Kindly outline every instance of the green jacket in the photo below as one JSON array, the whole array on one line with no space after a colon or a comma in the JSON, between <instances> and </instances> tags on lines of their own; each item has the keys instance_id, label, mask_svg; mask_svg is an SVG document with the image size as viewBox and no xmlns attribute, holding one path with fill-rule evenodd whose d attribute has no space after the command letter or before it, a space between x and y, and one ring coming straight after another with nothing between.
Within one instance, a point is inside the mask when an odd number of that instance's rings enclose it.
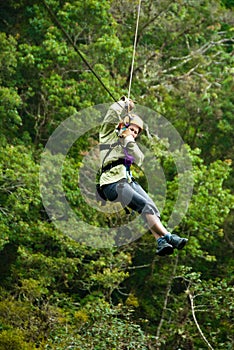
<instances>
[{"instance_id":1,"label":"green jacket","mask_svg":"<svg viewBox=\"0 0 234 350\"><path fill-rule=\"evenodd\" d=\"M125 101L119 101L113 104L112 104L106 114L101 127L99 135L101 162L101 167L118 160L125 158L124 152L123 145L121 145L122 141L117 135L116 128L119 123L121 119L121 116L124 112ZM121 164L114 167L109 170L102 173L100 179L100 186L107 184L113 183L125 178L129 179L129 175L124 164ZM130 141L124 146L129 154L134 157L134 163L139 166L143 163L144 156L140 149L135 141ZM118 145L114 146L110 152L106 149L102 149L102 145L110 145L119 141L121 142Z\"/></svg>"}]
</instances>

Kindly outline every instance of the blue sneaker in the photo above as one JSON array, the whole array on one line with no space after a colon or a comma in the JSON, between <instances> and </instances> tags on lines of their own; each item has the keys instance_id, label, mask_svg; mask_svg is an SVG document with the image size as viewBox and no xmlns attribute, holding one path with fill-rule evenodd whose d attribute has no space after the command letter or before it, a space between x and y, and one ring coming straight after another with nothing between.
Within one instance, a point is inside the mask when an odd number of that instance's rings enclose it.
<instances>
[{"instance_id":1,"label":"blue sneaker","mask_svg":"<svg viewBox=\"0 0 234 350\"><path fill-rule=\"evenodd\" d=\"M173 246L173 248L179 249L179 250L183 248L184 248L184 247L188 241L188 239L186 238L182 238L175 234L169 234L165 235L165 238L168 243Z\"/></svg>"},{"instance_id":2,"label":"blue sneaker","mask_svg":"<svg viewBox=\"0 0 234 350\"><path fill-rule=\"evenodd\" d=\"M165 237L161 237L157 240L158 246L156 252L157 255L162 256L169 255L173 254L173 246L167 242L167 241Z\"/></svg>"}]
</instances>

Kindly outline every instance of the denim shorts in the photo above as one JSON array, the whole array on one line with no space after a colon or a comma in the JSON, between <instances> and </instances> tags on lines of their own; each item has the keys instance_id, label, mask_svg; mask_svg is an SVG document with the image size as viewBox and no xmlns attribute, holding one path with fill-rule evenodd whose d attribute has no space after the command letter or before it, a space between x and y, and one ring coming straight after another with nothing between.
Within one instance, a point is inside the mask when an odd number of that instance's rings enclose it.
<instances>
[{"instance_id":1,"label":"denim shorts","mask_svg":"<svg viewBox=\"0 0 234 350\"><path fill-rule=\"evenodd\" d=\"M126 182L128 181L124 179L117 182L111 184L103 185L102 189L107 199L110 201L120 202L123 207L128 207L137 212L141 214L150 214L155 215L160 219L160 214L158 209L152 200L144 190L137 182L133 181L130 183Z\"/></svg>"}]
</instances>

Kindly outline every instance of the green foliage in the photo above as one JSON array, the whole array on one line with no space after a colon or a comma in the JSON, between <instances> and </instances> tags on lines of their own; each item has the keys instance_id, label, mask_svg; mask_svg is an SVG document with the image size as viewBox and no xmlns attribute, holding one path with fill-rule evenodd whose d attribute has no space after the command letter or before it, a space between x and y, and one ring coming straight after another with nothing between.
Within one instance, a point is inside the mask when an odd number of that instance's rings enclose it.
<instances>
[{"instance_id":1,"label":"green foliage","mask_svg":"<svg viewBox=\"0 0 234 350\"><path fill-rule=\"evenodd\" d=\"M194 315L207 341L216 349L229 350L233 347L231 315L233 308L232 294L233 246L232 238L233 176L233 0L202 0L150 1L142 2L131 95L137 101L164 116L174 125L185 141L193 166L194 189L187 213L175 231L189 238L186 248L165 259L155 256L155 240L148 233L132 244L118 248L112 247L112 237L107 237L108 249L89 247L66 236L54 226L44 209L40 192L44 188L54 201L51 206L57 205L56 217L61 218L61 207L56 192L63 190L69 205L80 222L77 234L83 237L92 237L86 225L101 227L122 225L128 220L122 210L116 215L105 215L92 206L93 192L89 200L84 199L78 180L83 166L83 160L97 144L97 130L92 124L94 110L83 110L93 105L111 101L106 92L68 42L51 18L42 2L23 0L10 0L0 4L0 274L0 350L11 350L124 349L203 349L207 347L195 322ZM137 1L46 0L77 47L116 98L127 94L137 13ZM169 150L170 134L159 140L155 135L149 143L143 136L141 142L157 156L157 166L153 165L152 182L160 189L158 205L164 204L164 196L160 192L162 184L156 175L162 167L166 180L166 200L162 215L164 224L168 221L176 202L180 181L174 160L176 154ZM72 115L76 115L73 129L80 130L84 119L91 128L73 144L66 158L58 152L56 162L63 161L61 185L56 184L56 163L48 163L49 179L41 179L41 190L39 186L40 161L44 146L55 128ZM148 184L144 172L134 167L134 174L147 190ZM60 140L63 147L68 140ZM145 230L142 224L138 232ZM91 170L86 176L92 178Z\"/></svg>"},{"instance_id":2,"label":"green foliage","mask_svg":"<svg viewBox=\"0 0 234 350\"><path fill-rule=\"evenodd\" d=\"M233 0L222 0L222 3L228 8L233 8L234 7L234 3Z\"/></svg>"},{"instance_id":3,"label":"green foliage","mask_svg":"<svg viewBox=\"0 0 234 350\"><path fill-rule=\"evenodd\" d=\"M121 349L133 349L148 349L148 344L155 338L152 336L145 336L140 327L140 326L130 321L131 313L121 305L114 307L107 303L106 301L101 299L88 302L84 308L74 314L75 321L73 327L70 326L69 317L68 320L68 324L69 330L67 335L61 327L59 334L56 338L49 340L47 349L65 350L69 346L74 346L78 349L87 349L94 348L100 350L105 348L114 350Z\"/></svg>"},{"instance_id":4,"label":"green foliage","mask_svg":"<svg viewBox=\"0 0 234 350\"><path fill-rule=\"evenodd\" d=\"M3 350L32 350L36 349L33 344L34 343L29 343L25 342L22 331L15 329L13 330L5 330L1 332L0 339L0 349Z\"/></svg>"},{"instance_id":5,"label":"green foliage","mask_svg":"<svg viewBox=\"0 0 234 350\"><path fill-rule=\"evenodd\" d=\"M7 37L6 33L1 33L0 36L0 52L1 50L0 59L0 82L7 85L8 86L14 86L14 81L11 80L16 68L17 64L16 49L17 41L11 36Z\"/></svg>"}]
</instances>

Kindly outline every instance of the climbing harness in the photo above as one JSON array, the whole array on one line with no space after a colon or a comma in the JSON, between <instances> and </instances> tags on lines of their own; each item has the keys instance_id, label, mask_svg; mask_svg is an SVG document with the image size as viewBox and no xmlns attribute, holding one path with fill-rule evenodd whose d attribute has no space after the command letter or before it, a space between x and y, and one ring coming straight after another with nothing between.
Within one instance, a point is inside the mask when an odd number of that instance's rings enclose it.
<instances>
[{"instance_id":1,"label":"climbing harness","mask_svg":"<svg viewBox=\"0 0 234 350\"><path fill-rule=\"evenodd\" d=\"M131 175L130 168L135 158L128 154L126 147L123 147L118 139L117 141L111 144L102 144L98 147L100 147L100 151L107 150L107 151L102 162L101 168L99 170L97 174L96 181L96 197L97 201L101 201L103 207L106 203L107 199L104 194L99 182L100 177L102 173L106 172L119 165L124 165L126 169L126 178ZM114 148L118 146L120 146L123 148L124 158L120 158L105 165L104 166L105 161Z\"/></svg>"},{"instance_id":2,"label":"climbing harness","mask_svg":"<svg viewBox=\"0 0 234 350\"><path fill-rule=\"evenodd\" d=\"M110 163L105 166L104 167L104 163L106 159L113 149L120 144L119 139L118 141L113 143L114 144L100 144L99 147L100 151L107 150L107 152L105 155L104 159L103 159L101 167L97 173L96 178L96 197L97 201L100 201L102 206L105 206L107 199L100 185L99 180L102 173L107 171L116 166L120 164L122 163L119 163L117 164L118 161L116 161L116 164L112 164L115 162Z\"/></svg>"}]
</instances>

